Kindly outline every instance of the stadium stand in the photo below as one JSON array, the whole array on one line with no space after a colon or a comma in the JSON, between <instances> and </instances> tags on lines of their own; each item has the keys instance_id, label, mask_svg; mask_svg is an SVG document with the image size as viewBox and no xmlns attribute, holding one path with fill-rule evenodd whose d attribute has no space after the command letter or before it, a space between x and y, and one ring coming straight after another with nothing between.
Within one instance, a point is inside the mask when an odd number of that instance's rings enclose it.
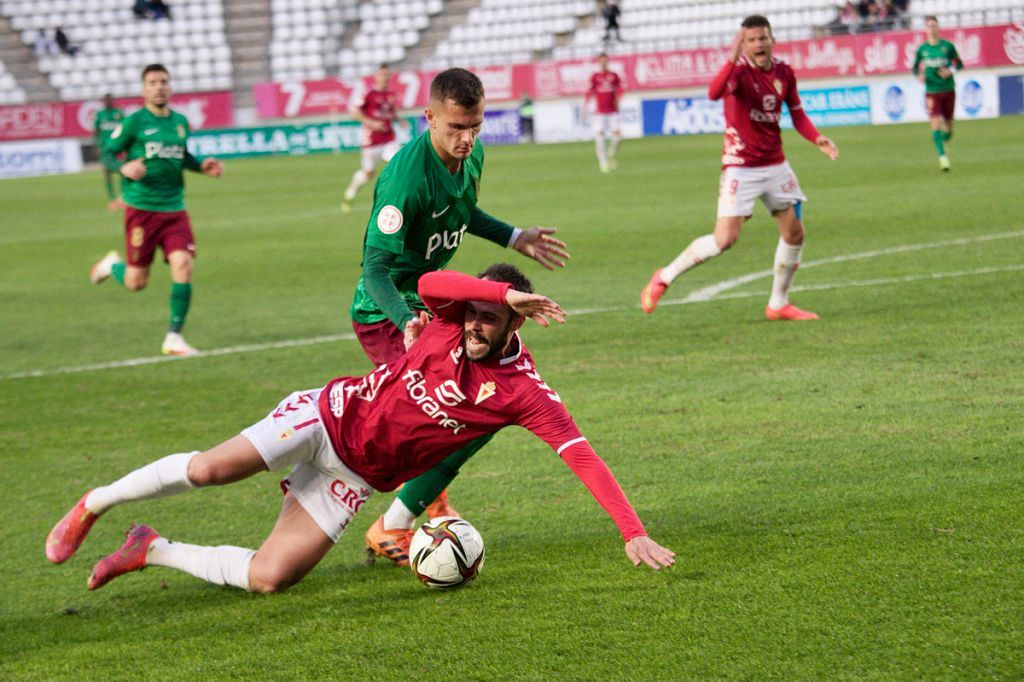
<instances>
[{"instance_id":1,"label":"stadium stand","mask_svg":"<svg viewBox=\"0 0 1024 682\"><path fill-rule=\"evenodd\" d=\"M27 97L25 92L22 88L18 86L13 76L6 69L2 61L0 61L0 105L7 104L21 104L27 102Z\"/></svg>"},{"instance_id":2,"label":"stadium stand","mask_svg":"<svg viewBox=\"0 0 1024 682\"><path fill-rule=\"evenodd\" d=\"M399 64L405 59L407 50L417 45L421 39L421 33L430 25L430 17L440 14L446 8L442 0L374 0L358 5L358 28L353 34L350 44L341 48L337 55L340 76L345 80L365 75L373 71L380 63Z\"/></svg>"},{"instance_id":3,"label":"stadium stand","mask_svg":"<svg viewBox=\"0 0 1024 682\"><path fill-rule=\"evenodd\" d=\"M36 63L63 100L96 97L108 92L118 96L138 94L140 64L162 62L171 70L176 91L195 91L231 89L231 53L225 37L222 0L176 0L172 3L173 19L156 21L136 19L127 0L91 0L86 7L72 0L4 0L0 5L0 11L9 18L12 28L19 33L23 44L34 48L59 25L80 49L74 56L39 50Z\"/></svg>"},{"instance_id":4,"label":"stadium stand","mask_svg":"<svg viewBox=\"0 0 1024 682\"><path fill-rule=\"evenodd\" d=\"M269 49L270 67L272 78L278 81L301 79L320 79L326 77L332 65L327 57L336 52L339 41L343 35L346 20L351 21L358 10L358 0L272 0L272 38Z\"/></svg>"}]
</instances>

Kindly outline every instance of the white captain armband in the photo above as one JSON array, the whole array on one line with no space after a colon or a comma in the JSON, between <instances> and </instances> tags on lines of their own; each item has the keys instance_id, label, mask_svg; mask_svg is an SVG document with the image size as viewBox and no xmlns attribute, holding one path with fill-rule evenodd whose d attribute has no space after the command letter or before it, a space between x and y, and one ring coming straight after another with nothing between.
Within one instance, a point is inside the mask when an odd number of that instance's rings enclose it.
<instances>
[{"instance_id":1,"label":"white captain armband","mask_svg":"<svg viewBox=\"0 0 1024 682\"><path fill-rule=\"evenodd\" d=\"M513 227L513 230L510 238L507 244L506 248L513 248L518 238L522 233L521 229Z\"/></svg>"}]
</instances>

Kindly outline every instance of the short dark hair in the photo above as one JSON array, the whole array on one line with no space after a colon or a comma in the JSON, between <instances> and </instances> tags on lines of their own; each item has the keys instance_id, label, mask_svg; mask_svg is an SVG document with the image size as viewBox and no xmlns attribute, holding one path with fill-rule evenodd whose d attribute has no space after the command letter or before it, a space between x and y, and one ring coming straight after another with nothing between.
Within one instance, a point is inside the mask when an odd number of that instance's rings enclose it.
<instances>
[{"instance_id":1,"label":"short dark hair","mask_svg":"<svg viewBox=\"0 0 1024 682\"><path fill-rule=\"evenodd\" d=\"M145 80L146 75L151 72L163 72L169 76L169 71L163 64L159 63L154 63L146 66L143 70L141 76L142 80Z\"/></svg>"},{"instance_id":2,"label":"short dark hair","mask_svg":"<svg viewBox=\"0 0 1024 682\"><path fill-rule=\"evenodd\" d=\"M533 293L534 289L532 284L525 274L515 266L507 263L497 263L490 266L484 271L478 275L478 278L511 284L513 289L525 293Z\"/></svg>"},{"instance_id":3,"label":"short dark hair","mask_svg":"<svg viewBox=\"0 0 1024 682\"><path fill-rule=\"evenodd\" d=\"M749 15L741 23L741 28L745 29L761 27L767 28L770 34L771 32L771 27L770 23L766 17L762 15Z\"/></svg>"},{"instance_id":4,"label":"short dark hair","mask_svg":"<svg viewBox=\"0 0 1024 682\"><path fill-rule=\"evenodd\" d=\"M442 102L449 100L464 108L474 108L484 100L484 91L482 83L476 75L466 69L458 68L452 68L441 72L434 77L430 87L430 99Z\"/></svg>"},{"instance_id":5,"label":"short dark hair","mask_svg":"<svg viewBox=\"0 0 1024 682\"><path fill-rule=\"evenodd\" d=\"M936 15L927 15L923 18L925 22L932 21L936 21L934 22L939 23Z\"/></svg>"}]
</instances>

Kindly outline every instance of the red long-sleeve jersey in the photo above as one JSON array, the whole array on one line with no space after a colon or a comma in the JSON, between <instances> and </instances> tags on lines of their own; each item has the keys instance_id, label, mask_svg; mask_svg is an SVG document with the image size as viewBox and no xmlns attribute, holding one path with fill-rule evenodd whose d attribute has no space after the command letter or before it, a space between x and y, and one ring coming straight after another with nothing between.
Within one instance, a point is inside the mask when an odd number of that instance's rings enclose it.
<instances>
[{"instance_id":1,"label":"red long-sleeve jersey","mask_svg":"<svg viewBox=\"0 0 1024 682\"><path fill-rule=\"evenodd\" d=\"M750 63L742 55L736 63L727 62L709 87L709 99L716 100L724 97L724 114L726 127L723 143L722 166L754 167L779 164L785 160L779 123L784 101L788 106L795 129L804 137L814 143L820 135L804 111L798 92L795 74L789 65L774 58L770 70L765 71Z\"/></svg>"},{"instance_id":2,"label":"red long-sleeve jersey","mask_svg":"<svg viewBox=\"0 0 1024 682\"><path fill-rule=\"evenodd\" d=\"M586 442L558 395L538 374L531 355L517 334L513 340L514 352L507 357L473 361L465 357L463 338L466 303L472 300L502 304L511 285L481 280L456 272L431 272L419 279L419 295L435 315L407 354L363 377L341 377L330 381L320 395L319 412L334 449L344 463L377 490L388 490L426 471L474 439L510 425L520 425L539 437L558 453L614 520L625 540L647 533L609 469Z\"/></svg>"}]
</instances>

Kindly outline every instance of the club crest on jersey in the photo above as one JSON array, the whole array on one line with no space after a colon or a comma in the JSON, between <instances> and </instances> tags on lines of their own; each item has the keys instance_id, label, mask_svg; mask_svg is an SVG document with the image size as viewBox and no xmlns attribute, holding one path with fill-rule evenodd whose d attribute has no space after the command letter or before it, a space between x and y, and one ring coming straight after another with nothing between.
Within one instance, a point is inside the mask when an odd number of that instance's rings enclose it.
<instances>
[{"instance_id":1,"label":"club crest on jersey","mask_svg":"<svg viewBox=\"0 0 1024 682\"><path fill-rule=\"evenodd\" d=\"M293 428L288 428L280 433L277 440L281 441L286 440L294 435L295 431Z\"/></svg>"},{"instance_id":2,"label":"club crest on jersey","mask_svg":"<svg viewBox=\"0 0 1024 682\"><path fill-rule=\"evenodd\" d=\"M178 137L185 137L185 130L184 125L178 123L177 127L177 131Z\"/></svg>"},{"instance_id":3,"label":"club crest on jersey","mask_svg":"<svg viewBox=\"0 0 1024 682\"><path fill-rule=\"evenodd\" d=\"M494 381L489 381L481 384L475 402L476 406L482 402L496 393L496 386Z\"/></svg>"},{"instance_id":4,"label":"club crest on jersey","mask_svg":"<svg viewBox=\"0 0 1024 682\"><path fill-rule=\"evenodd\" d=\"M382 208L378 214L377 221L378 228L382 233L390 235L396 233L401 229L404 220L402 212L396 207L391 204Z\"/></svg>"}]
</instances>

